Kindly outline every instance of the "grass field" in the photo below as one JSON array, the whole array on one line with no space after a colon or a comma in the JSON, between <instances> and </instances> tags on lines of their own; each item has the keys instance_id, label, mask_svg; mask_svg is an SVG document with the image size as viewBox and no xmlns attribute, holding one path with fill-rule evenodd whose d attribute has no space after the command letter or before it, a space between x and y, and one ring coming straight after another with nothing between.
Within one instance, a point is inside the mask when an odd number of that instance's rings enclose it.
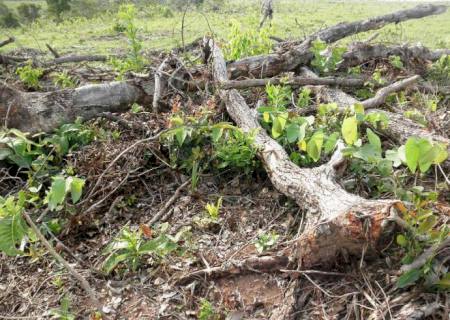
<instances>
[{"instance_id":1,"label":"grass field","mask_svg":"<svg viewBox=\"0 0 450 320\"><path fill-rule=\"evenodd\" d=\"M47 42L64 53L113 53L126 45L126 39L121 35L113 31L115 13L104 13L92 19L70 18L59 24L44 17L30 27L24 27L16 29L0 30L2 37L12 35L16 37L16 43L0 50L4 51L24 47L29 47L44 50ZM375 1L307 1L282 0L276 1L275 16L273 23L273 31L276 36L287 39L296 39L324 27L340 22L361 19L387 13L404 8L415 6L418 2L389 1L385 2ZM259 8L257 0L241 1L232 0L230 5L219 12L197 12L194 8L187 13L184 33L187 42L212 31L221 38L226 38L231 20L239 21L244 28L255 28L259 18ZM445 14L388 26L382 29L379 41L400 43L407 42L415 43L420 42L427 46L434 48L450 47L450 9ZM137 23L141 31L140 35L146 49L162 49L172 47L181 44L181 30L182 12L174 12L174 17L166 18L144 9L140 11ZM20 1L5 1L11 7L17 6ZM349 40L366 38L368 34L361 34ZM45 8L45 1L34 1L41 3Z\"/></svg>"}]
</instances>

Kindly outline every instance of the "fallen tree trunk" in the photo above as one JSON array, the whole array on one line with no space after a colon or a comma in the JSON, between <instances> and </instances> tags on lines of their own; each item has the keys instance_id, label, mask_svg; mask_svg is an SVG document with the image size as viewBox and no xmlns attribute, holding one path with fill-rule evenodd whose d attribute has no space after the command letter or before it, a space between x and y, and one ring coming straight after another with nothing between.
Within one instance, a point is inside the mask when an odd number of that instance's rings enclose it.
<instances>
[{"instance_id":1,"label":"fallen tree trunk","mask_svg":"<svg viewBox=\"0 0 450 320\"><path fill-rule=\"evenodd\" d=\"M318 32L309 37L301 43L295 43L294 46L284 53L277 53L246 58L232 63L228 67L229 78L233 79L244 76L253 76L258 78L271 77L283 72L292 70L302 65L308 64L313 57L310 51L312 41L319 39L327 43L331 43L352 35L363 32L379 29L390 23L397 23L413 19L419 19L427 16L445 13L447 7L443 5L428 5L420 5L410 9L401 10L393 13L373 18L366 20L349 23L341 23Z\"/></svg>"},{"instance_id":2,"label":"fallen tree trunk","mask_svg":"<svg viewBox=\"0 0 450 320\"><path fill-rule=\"evenodd\" d=\"M301 168L291 162L288 155L281 145L271 138L260 125L254 112L250 109L241 95L235 90L227 90L222 89L219 94L225 102L228 113L238 126L247 132L254 130L259 130L254 142L259 148L258 154L274 186L280 191L289 197L295 200L298 205L309 213L306 219L306 230L297 242L294 249L287 249L290 259L303 268L308 268L319 265L323 266L333 262L340 252L345 251L350 254L359 255L368 248L375 248L382 235L385 225L386 219L390 214L390 210L398 202L394 200L367 200L345 191L334 179L335 169L342 161L342 156L339 149L327 164L311 169ZM227 81L227 72L224 59L219 48L210 40L214 61L214 70L215 80L221 82Z\"/></svg>"},{"instance_id":3,"label":"fallen tree trunk","mask_svg":"<svg viewBox=\"0 0 450 320\"><path fill-rule=\"evenodd\" d=\"M433 51L423 46L410 46L406 45L396 46L387 46L383 44L371 45L364 44L362 45L357 45L350 48L350 50L343 55L343 60L339 65L339 70L344 70L350 67L357 66L374 59L387 59L392 56L399 56L402 60L404 62L410 63L416 60L422 60L435 61L442 57L442 56L450 54L450 49L441 49Z\"/></svg>"},{"instance_id":4,"label":"fallen tree trunk","mask_svg":"<svg viewBox=\"0 0 450 320\"><path fill-rule=\"evenodd\" d=\"M126 112L134 102L146 103L153 97L153 81L141 83L137 80L132 81L114 82L105 84L89 85L74 89L68 89L51 92L21 92L0 81L0 121L7 126L31 133L50 132L65 123L73 122L78 118L85 120L93 118L105 112Z\"/></svg>"}]
</instances>

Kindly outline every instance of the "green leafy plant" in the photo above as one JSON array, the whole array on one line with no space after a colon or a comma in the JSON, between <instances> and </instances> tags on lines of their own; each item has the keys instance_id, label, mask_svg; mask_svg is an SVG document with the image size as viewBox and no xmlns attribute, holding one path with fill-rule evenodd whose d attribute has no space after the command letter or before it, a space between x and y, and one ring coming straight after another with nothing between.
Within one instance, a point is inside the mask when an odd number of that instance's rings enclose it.
<instances>
[{"instance_id":1,"label":"green leafy plant","mask_svg":"<svg viewBox=\"0 0 450 320\"><path fill-rule=\"evenodd\" d=\"M201 320L213 320L218 319L218 316L215 311L213 306L208 300L204 299L201 300L200 308L198 314L198 319Z\"/></svg>"},{"instance_id":2,"label":"green leafy plant","mask_svg":"<svg viewBox=\"0 0 450 320\"><path fill-rule=\"evenodd\" d=\"M272 233L263 233L259 235L259 237L255 243L256 250L260 253L262 253L276 244L279 238L279 235L274 232L270 232Z\"/></svg>"},{"instance_id":3,"label":"green leafy plant","mask_svg":"<svg viewBox=\"0 0 450 320\"><path fill-rule=\"evenodd\" d=\"M44 200L44 204L48 204L49 209L52 211L56 210L59 206L65 202L66 197L67 193L71 195L71 199L73 204L77 203L81 197L83 188L85 183L83 179L77 177L73 177L55 176L50 187Z\"/></svg>"},{"instance_id":4,"label":"green leafy plant","mask_svg":"<svg viewBox=\"0 0 450 320\"><path fill-rule=\"evenodd\" d=\"M394 55L389 57L389 61L392 66L397 69L402 70L404 67L402 60L400 56Z\"/></svg>"},{"instance_id":5,"label":"green leafy plant","mask_svg":"<svg viewBox=\"0 0 450 320\"><path fill-rule=\"evenodd\" d=\"M67 71L63 71L55 74L53 80L54 84L59 87L64 89L67 88L72 88L76 87L76 83L74 79L69 75Z\"/></svg>"},{"instance_id":6,"label":"green leafy plant","mask_svg":"<svg viewBox=\"0 0 450 320\"><path fill-rule=\"evenodd\" d=\"M42 77L44 71L40 68L35 68L32 66L32 62L28 62L28 64L22 67L19 67L16 69L16 73L19 77L23 84L24 83L28 88L35 89L39 89L40 87L39 79Z\"/></svg>"},{"instance_id":7,"label":"green leafy plant","mask_svg":"<svg viewBox=\"0 0 450 320\"><path fill-rule=\"evenodd\" d=\"M433 80L433 81L447 85L450 83L450 55L444 55L440 57L440 59L433 63L427 75L428 78Z\"/></svg>"},{"instance_id":8,"label":"green leafy plant","mask_svg":"<svg viewBox=\"0 0 450 320\"><path fill-rule=\"evenodd\" d=\"M297 106L301 108L305 108L309 106L312 100L311 95L311 89L310 89L306 87L299 91L297 102Z\"/></svg>"},{"instance_id":9,"label":"green leafy plant","mask_svg":"<svg viewBox=\"0 0 450 320\"><path fill-rule=\"evenodd\" d=\"M137 11L134 4L122 4L119 8L117 16L117 24L127 37L128 41L128 53L126 58L122 60L114 58L110 60L111 65L117 70L119 74L118 79L122 79L125 73L129 71L133 71L138 72L142 71L145 65L145 60L141 53L143 45L141 40L138 37L138 32L139 30L135 23Z\"/></svg>"},{"instance_id":10,"label":"green leafy plant","mask_svg":"<svg viewBox=\"0 0 450 320\"><path fill-rule=\"evenodd\" d=\"M245 57L268 53L272 50L272 43L269 37L270 35L271 29L265 27L256 32L254 28L247 30L243 30L243 27L238 22L234 21L231 24L230 32L228 35L228 41L224 48L224 55L227 60L237 60Z\"/></svg>"},{"instance_id":11,"label":"green leafy plant","mask_svg":"<svg viewBox=\"0 0 450 320\"><path fill-rule=\"evenodd\" d=\"M25 206L26 197L23 191L18 193L18 197L10 196L7 199L0 197L0 251L10 256L15 256L24 253L17 248L28 233L29 229L25 221L22 216Z\"/></svg>"},{"instance_id":12,"label":"green leafy plant","mask_svg":"<svg viewBox=\"0 0 450 320\"><path fill-rule=\"evenodd\" d=\"M248 174L257 166L256 155L257 149L254 145L254 140L257 132L245 133L240 129L226 122L214 123L210 120L208 111L197 117L173 116L170 121L171 129L161 136L161 140L165 146L169 149L169 156L173 165L185 170L191 174L193 187L195 188L201 172L229 169L244 169Z\"/></svg>"},{"instance_id":13,"label":"green leafy plant","mask_svg":"<svg viewBox=\"0 0 450 320\"><path fill-rule=\"evenodd\" d=\"M50 311L51 315L52 315L56 317L60 320L75 320L76 318L74 314L70 311L70 301L69 297L66 295L61 299L60 306L58 309L53 309Z\"/></svg>"},{"instance_id":14,"label":"green leafy plant","mask_svg":"<svg viewBox=\"0 0 450 320\"><path fill-rule=\"evenodd\" d=\"M424 192L423 187L415 187L408 192L408 197L412 202L411 210L400 204L397 208L401 211L403 220L406 222L407 228L403 233L397 235L397 244L403 248L405 252L402 262L404 264L410 264L429 247L438 245L447 239L450 231L449 225L443 224L439 226L438 221L438 216L433 213L433 204L437 198L437 194L433 192ZM446 270L438 266L432 254L422 267L413 269L404 273L398 278L397 285L400 289L411 285L422 279L427 287L448 290L450 289L449 274Z\"/></svg>"},{"instance_id":15,"label":"green leafy plant","mask_svg":"<svg viewBox=\"0 0 450 320\"><path fill-rule=\"evenodd\" d=\"M337 69L338 64L342 61L342 57L346 50L346 48L342 47L330 47L324 42L320 40L315 40L312 44L311 51L314 55L311 65L318 71L323 74L324 74L338 70Z\"/></svg>"},{"instance_id":16,"label":"green leafy plant","mask_svg":"<svg viewBox=\"0 0 450 320\"><path fill-rule=\"evenodd\" d=\"M222 207L222 197L220 197L217 201L217 203L216 204L212 203L207 203L205 207L206 210L209 215L210 218L216 221L218 220L221 207Z\"/></svg>"},{"instance_id":17,"label":"green leafy plant","mask_svg":"<svg viewBox=\"0 0 450 320\"><path fill-rule=\"evenodd\" d=\"M102 268L106 273L110 273L121 264L132 271L136 271L142 263L144 256L150 256L158 262L171 253L175 252L179 247L178 243L185 235L187 231L185 228L174 236L167 235L169 225L166 223L161 225L158 236L152 240L147 240L143 237L146 236L143 227L136 231L132 231L127 227L123 228L117 237L107 246L103 252L107 257L103 263Z\"/></svg>"},{"instance_id":18,"label":"green leafy plant","mask_svg":"<svg viewBox=\"0 0 450 320\"><path fill-rule=\"evenodd\" d=\"M433 142L426 138L410 137L407 141L404 148L405 152L405 161L408 167L413 174L418 169L423 173L427 172L434 163L436 165L441 163L447 159L449 155L445 146L439 143Z\"/></svg>"}]
</instances>

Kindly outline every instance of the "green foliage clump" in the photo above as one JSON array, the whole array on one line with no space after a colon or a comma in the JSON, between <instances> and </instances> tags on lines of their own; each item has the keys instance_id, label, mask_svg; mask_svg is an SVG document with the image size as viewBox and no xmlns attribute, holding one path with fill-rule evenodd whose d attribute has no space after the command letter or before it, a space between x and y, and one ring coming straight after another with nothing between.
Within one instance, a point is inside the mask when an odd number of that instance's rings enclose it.
<instances>
[{"instance_id":1,"label":"green foliage clump","mask_svg":"<svg viewBox=\"0 0 450 320\"><path fill-rule=\"evenodd\" d=\"M346 50L346 48L342 47L330 47L324 42L320 40L316 40L312 43L311 52L315 55L311 63L311 64L319 73L324 74L336 71L338 64L342 61L342 57Z\"/></svg>"},{"instance_id":2,"label":"green foliage clump","mask_svg":"<svg viewBox=\"0 0 450 320\"><path fill-rule=\"evenodd\" d=\"M412 204L410 210L401 204L396 207L401 213L407 228L403 233L397 235L397 244L404 249L405 254L402 260L402 264L409 265L427 248L432 246L436 247L448 238L450 227L446 224L439 225L438 221L438 217L433 211L433 204L437 199L437 194L434 192L425 192L423 187L418 186L411 189L408 193L408 200ZM412 285L422 279L425 286L430 289L436 289L448 291L450 288L450 274L446 269L442 267L438 261L434 260L434 255L430 255L423 266L411 270L403 273L398 279L397 284L398 288L404 288Z\"/></svg>"},{"instance_id":3,"label":"green foliage clump","mask_svg":"<svg viewBox=\"0 0 450 320\"><path fill-rule=\"evenodd\" d=\"M215 320L220 318L218 314L217 315L212 304L207 300L202 298L198 314L198 319L201 320Z\"/></svg>"},{"instance_id":4,"label":"green foliage clump","mask_svg":"<svg viewBox=\"0 0 450 320\"><path fill-rule=\"evenodd\" d=\"M127 56L124 60L116 59L111 59L110 63L119 73L119 79L121 79L126 72L131 71L137 72L142 71L145 65L145 60L141 54L142 46L143 48L142 42L138 37L138 29L135 23L136 13L137 15L136 7L132 4L125 4L120 6L117 16L117 21L114 27L117 31L124 32L128 40L128 52Z\"/></svg>"},{"instance_id":5,"label":"green foliage clump","mask_svg":"<svg viewBox=\"0 0 450 320\"><path fill-rule=\"evenodd\" d=\"M12 10L9 9L7 5L0 1L0 27L7 28L15 28L20 26L19 20Z\"/></svg>"},{"instance_id":6,"label":"green foliage clump","mask_svg":"<svg viewBox=\"0 0 450 320\"><path fill-rule=\"evenodd\" d=\"M17 8L17 10L18 14L22 21L28 24L29 24L37 20L40 16L41 6L33 3L21 3Z\"/></svg>"},{"instance_id":7,"label":"green foliage clump","mask_svg":"<svg viewBox=\"0 0 450 320\"><path fill-rule=\"evenodd\" d=\"M53 79L53 83L57 86L64 89L67 88L72 88L76 87L76 83L74 79L69 75L67 71L63 71L55 74Z\"/></svg>"},{"instance_id":8,"label":"green foliage clump","mask_svg":"<svg viewBox=\"0 0 450 320\"><path fill-rule=\"evenodd\" d=\"M257 149L253 143L257 132L245 133L240 129L228 123L223 122L219 123L212 123L207 113L203 113L200 117L184 117L183 115L171 117L171 129L162 136L162 141L165 146L169 148L170 159L173 165L190 172L193 180L193 187L195 187L200 172L222 169L232 169L243 170L248 174L257 166L256 155Z\"/></svg>"},{"instance_id":9,"label":"green foliage clump","mask_svg":"<svg viewBox=\"0 0 450 320\"><path fill-rule=\"evenodd\" d=\"M269 53L272 49L272 42L269 37L271 31L269 27L265 27L256 32L254 29L244 30L242 26L234 20L231 24L231 29L228 35L228 41L224 48L224 55L227 60L237 60L245 57Z\"/></svg>"},{"instance_id":10,"label":"green foliage clump","mask_svg":"<svg viewBox=\"0 0 450 320\"><path fill-rule=\"evenodd\" d=\"M39 89L40 87L39 79L41 78L44 72L44 70L40 68L35 68L33 67L31 62L28 63L28 64L22 67L20 67L16 69L16 73L19 77L20 79L28 88L33 89Z\"/></svg>"},{"instance_id":11,"label":"green foliage clump","mask_svg":"<svg viewBox=\"0 0 450 320\"><path fill-rule=\"evenodd\" d=\"M41 177L45 177L50 173L57 172L64 156L68 154L69 152L89 143L94 139L94 132L88 127L84 125L78 120L75 123L63 125L52 134L46 137L42 137L36 142L30 139L29 135L18 130L12 129L4 131L0 131L0 161L6 161L28 171L29 176L37 179Z\"/></svg>"},{"instance_id":12,"label":"green foliage clump","mask_svg":"<svg viewBox=\"0 0 450 320\"><path fill-rule=\"evenodd\" d=\"M47 9L50 14L56 17L59 22L60 22L62 13L69 11L71 8L71 0L46 0L47 5Z\"/></svg>"},{"instance_id":13,"label":"green foliage clump","mask_svg":"<svg viewBox=\"0 0 450 320\"><path fill-rule=\"evenodd\" d=\"M145 256L151 256L157 264L168 255L180 249L179 242L185 238L189 230L188 228L183 229L174 236L170 236L167 232L169 228L169 224L165 223L161 225L158 236L150 240L144 239L151 237L151 232L146 226L142 226L136 231L131 231L129 227L123 228L118 235L105 249L102 253L107 256L103 264L102 268L106 273L110 273L122 264L132 271L136 271L142 263Z\"/></svg>"},{"instance_id":14,"label":"green foliage clump","mask_svg":"<svg viewBox=\"0 0 450 320\"><path fill-rule=\"evenodd\" d=\"M440 84L445 85L450 85L450 55L443 55L439 60L434 63L433 64L428 73L427 77L432 80Z\"/></svg>"},{"instance_id":15,"label":"green foliage clump","mask_svg":"<svg viewBox=\"0 0 450 320\"><path fill-rule=\"evenodd\" d=\"M265 87L269 105L258 108L261 119L261 124L271 135L275 139L283 145L288 151L293 162L300 165L310 165L319 161L323 153L329 154L334 150L339 137L338 128L338 118L336 115L337 105L333 104L319 106L319 117L310 116L306 117L297 115L294 109L291 113L286 107L291 103L291 89L283 85L277 86L269 84ZM299 93L297 105L303 107L308 106L310 102L310 91L304 90Z\"/></svg>"}]
</instances>

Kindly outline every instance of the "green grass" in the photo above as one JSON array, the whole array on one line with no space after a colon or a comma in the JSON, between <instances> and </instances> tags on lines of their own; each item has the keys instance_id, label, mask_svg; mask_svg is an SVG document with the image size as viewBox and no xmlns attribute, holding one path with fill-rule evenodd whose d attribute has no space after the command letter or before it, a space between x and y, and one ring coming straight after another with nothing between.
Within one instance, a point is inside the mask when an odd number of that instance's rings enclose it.
<instances>
[{"instance_id":1,"label":"green grass","mask_svg":"<svg viewBox=\"0 0 450 320\"><path fill-rule=\"evenodd\" d=\"M0 34L16 36L17 42L0 50L4 52L13 48L28 47L45 50L45 44L48 43L63 53L116 53L126 48L126 40L124 36L113 31L115 14L105 13L93 19L71 18L58 25L47 18L43 18L32 26L6 30L0 30ZM387 13L417 5L416 2L345 1L341 2L324 0L318 1L282 0L275 2L274 35L287 39L297 39L317 30L344 21L352 21ZM247 1L232 0L233 6L229 6L220 12L208 12L204 14L192 10L187 13L184 32L186 43L207 33L213 32L223 39L227 36L231 20L239 21L246 28L256 28L259 18L259 6L255 0ZM450 47L450 9L445 14L388 26L382 29L378 41L392 43L419 42L432 48ZM141 30L140 35L146 49L165 49L180 45L182 12L174 12L174 17L168 18L153 16L145 10L140 10L137 24ZM359 34L344 41L368 38L368 34ZM17 6L20 1L5 1L12 7Z\"/></svg>"}]
</instances>

